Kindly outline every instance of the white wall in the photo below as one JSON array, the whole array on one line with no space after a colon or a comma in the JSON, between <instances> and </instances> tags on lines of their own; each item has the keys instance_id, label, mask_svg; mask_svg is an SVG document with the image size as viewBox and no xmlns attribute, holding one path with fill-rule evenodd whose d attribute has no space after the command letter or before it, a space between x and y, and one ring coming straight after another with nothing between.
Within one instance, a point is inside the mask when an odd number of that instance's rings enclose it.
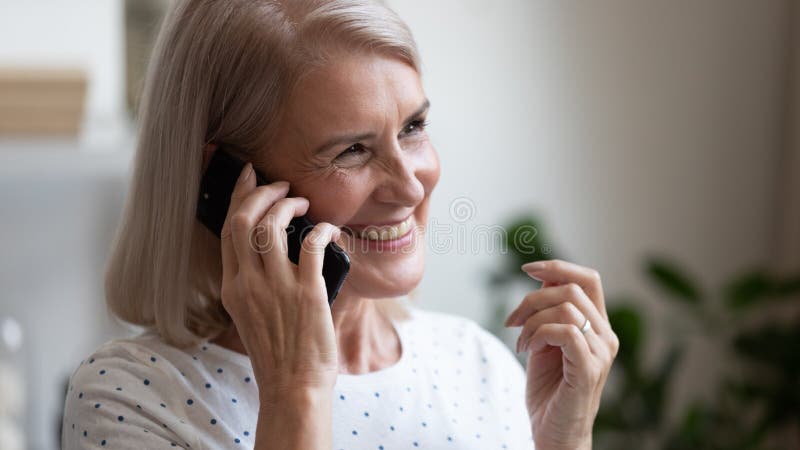
<instances>
[{"instance_id":1,"label":"white wall","mask_svg":"<svg viewBox=\"0 0 800 450\"><path fill-rule=\"evenodd\" d=\"M462 196L472 198L477 209L476 224L503 221L512 209L541 211L558 247L574 261L600 270L608 296L628 295L643 298L650 313L651 328L664 334L661 304L641 277L640 258L653 251L675 258L714 289L734 272L771 258L775 180L782 137L788 1L710 0L640 1L636 0L562 1L395 0L390 2L414 29L425 60L427 87L433 104L431 120L444 170L433 209L434 216L447 218L449 201ZM480 277L495 259L486 256L466 258L450 255L431 255L423 292L424 302L435 308L481 317L487 296ZM698 340L677 394L680 400L703 395L718 366L707 362L719 354L712 344ZM666 342L660 338L650 346L654 351Z\"/></svg>"},{"instance_id":2,"label":"white wall","mask_svg":"<svg viewBox=\"0 0 800 450\"><path fill-rule=\"evenodd\" d=\"M3 253L0 263L0 316L11 315L22 323L25 334L24 372L27 380L25 429L28 449L57 449L57 429L64 395L62 383L89 351L118 330L108 320L102 302L102 271L108 244L121 208L124 175L129 161L130 133L121 122L124 112L122 0L40 0L32 1L0 0L0 66L37 66L64 65L86 68L89 79L84 130L77 138L22 140L0 137L0 243Z\"/></svg>"},{"instance_id":3,"label":"white wall","mask_svg":"<svg viewBox=\"0 0 800 450\"><path fill-rule=\"evenodd\" d=\"M123 111L124 95L123 10L124 2L120 0L82 0L78 2L63 0L0 0L0 65L28 65L35 66L64 65L80 67L87 71L90 83L87 95L87 110L91 120L107 120L108 116L116 117Z\"/></svg>"},{"instance_id":4,"label":"white wall","mask_svg":"<svg viewBox=\"0 0 800 450\"><path fill-rule=\"evenodd\" d=\"M559 248L576 262L601 270L608 296L624 293L650 297L639 273L640 258L648 251L662 251L681 260L712 286L744 265L769 259L773 188L780 134L786 25L782 14L789 0L729 0L640 2L635 0L574 1L390 0L415 33L423 55L425 85L432 104L430 129L442 159L443 174L432 204L432 217L448 223L451 201L466 196L476 209L467 226L504 222L514 211L540 210ZM110 327L96 325L105 318L101 297L101 272L110 233L118 214L126 165L115 163L106 178L103 166L79 176L8 176L22 159L27 171L36 160L4 155L0 187L4 253L0 315L10 312L20 316L29 334L30 412L28 422L31 448L55 448L50 430L61 399L56 378L68 374L86 353L112 332ZM89 124L94 127L121 114L123 101L121 0L0 2L0 62L59 60L78 61L91 69ZM465 255L430 253L427 274L421 289L423 305L486 321L488 292L481 276L498 262L497 255ZM34 245L52 234L59 239L45 251ZM658 330L658 303L647 301Z\"/></svg>"}]
</instances>

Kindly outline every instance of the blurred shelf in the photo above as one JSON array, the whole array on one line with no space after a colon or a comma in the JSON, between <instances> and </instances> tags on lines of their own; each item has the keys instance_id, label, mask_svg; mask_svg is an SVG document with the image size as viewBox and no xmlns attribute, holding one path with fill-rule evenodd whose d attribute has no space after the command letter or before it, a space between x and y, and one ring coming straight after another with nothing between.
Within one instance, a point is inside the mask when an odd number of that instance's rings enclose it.
<instances>
[{"instance_id":1,"label":"blurred shelf","mask_svg":"<svg viewBox=\"0 0 800 450\"><path fill-rule=\"evenodd\" d=\"M109 120L89 122L83 127L85 131L76 136L14 136L0 135L0 181L24 179L51 178L121 177L127 175L131 166L135 149L136 135L135 123L127 120Z\"/></svg>"}]
</instances>

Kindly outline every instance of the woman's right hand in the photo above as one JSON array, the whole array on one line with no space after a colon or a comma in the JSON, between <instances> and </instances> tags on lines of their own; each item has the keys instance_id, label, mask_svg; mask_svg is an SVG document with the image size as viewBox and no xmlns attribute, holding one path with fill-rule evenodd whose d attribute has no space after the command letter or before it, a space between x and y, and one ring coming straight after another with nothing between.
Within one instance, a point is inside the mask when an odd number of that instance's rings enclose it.
<instances>
[{"instance_id":1,"label":"woman's right hand","mask_svg":"<svg viewBox=\"0 0 800 450\"><path fill-rule=\"evenodd\" d=\"M223 305L231 317L241 340L251 360L261 400L271 402L295 391L332 390L338 373L338 360L334 328L322 271L324 250L329 241L339 238L340 229L328 223L320 221L306 236L301 247L298 266L288 259L286 229L293 217L305 214L309 205L307 198L287 197L290 183L283 181L257 187L251 163L247 163L238 179L221 233L223 272L221 292Z\"/></svg>"}]
</instances>

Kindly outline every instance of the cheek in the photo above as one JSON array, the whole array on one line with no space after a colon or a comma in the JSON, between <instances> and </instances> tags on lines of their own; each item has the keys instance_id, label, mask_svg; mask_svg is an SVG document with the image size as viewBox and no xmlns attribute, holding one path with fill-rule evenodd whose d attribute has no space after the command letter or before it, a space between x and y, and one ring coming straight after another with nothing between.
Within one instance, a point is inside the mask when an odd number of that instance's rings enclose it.
<instances>
[{"instance_id":1,"label":"cheek","mask_svg":"<svg viewBox=\"0 0 800 450\"><path fill-rule=\"evenodd\" d=\"M309 199L309 210L307 214L310 220L315 223L323 221L339 226L343 225L351 219L369 196L368 183L352 178L346 178L338 176L333 176L306 186L301 195Z\"/></svg>"}]
</instances>

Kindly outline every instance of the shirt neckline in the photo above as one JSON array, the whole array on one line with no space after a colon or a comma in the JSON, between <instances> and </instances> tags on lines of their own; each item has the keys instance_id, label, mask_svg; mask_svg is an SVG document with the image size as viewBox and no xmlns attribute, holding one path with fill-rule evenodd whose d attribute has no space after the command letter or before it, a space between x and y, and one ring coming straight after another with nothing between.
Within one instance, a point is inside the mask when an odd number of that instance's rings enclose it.
<instances>
[{"instance_id":1,"label":"shirt neckline","mask_svg":"<svg viewBox=\"0 0 800 450\"><path fill-rule=\"evenodd\" d=\"M397 375L405 370L409 363L411 352L406 334L406 324L392 317L388 317L389 320L398 337L401 347L401 354L400 359L391 366L375 371L359 374L350 374L338 373L337 378L336 387L347 387L356 385L363 386L364 383L377 383L395 381ZM203 351L214 355L238 365L252 372L252 364L249 357L214 343L207 339L201 342L200 347ZM407 319L410 321L414 319Z\"/></svg>"}]
</instances>

